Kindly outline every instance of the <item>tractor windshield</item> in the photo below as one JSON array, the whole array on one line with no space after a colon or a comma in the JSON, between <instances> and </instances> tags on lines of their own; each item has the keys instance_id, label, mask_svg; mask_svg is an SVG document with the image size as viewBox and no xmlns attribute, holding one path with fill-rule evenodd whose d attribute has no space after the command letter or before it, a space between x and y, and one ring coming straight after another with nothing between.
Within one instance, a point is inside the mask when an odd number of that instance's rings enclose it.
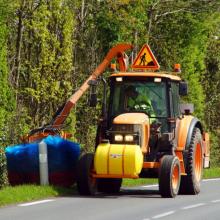
<instances>
[{"instance_id":1,"label":"tractor windshield","mask_svg":"<svg viewBox=\"0 0 220 220\"><path fill-rule=\"evenodd\" d=\"M129 112L143 112L147 114L152 118L164 118L168 116L167 107L166 86L165 82L155 82L141 81L143 80L137 81L132 81L127 81L120 82L115 81L112 85L110 103L110 117L114 117L122 113Z\"/></svg>"}]
</instances>

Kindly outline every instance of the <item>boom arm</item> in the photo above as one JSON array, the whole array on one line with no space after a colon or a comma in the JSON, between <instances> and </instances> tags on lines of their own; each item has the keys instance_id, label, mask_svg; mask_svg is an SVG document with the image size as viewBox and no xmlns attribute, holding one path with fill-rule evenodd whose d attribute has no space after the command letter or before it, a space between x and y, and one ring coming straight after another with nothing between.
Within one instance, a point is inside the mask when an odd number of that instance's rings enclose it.
<instances>
[{"instance_id":1,"label":"boom arm","mask_svg":"<svg viewBox=\"0 0 220 220\"><path fill-rule=\"evenodd\" d=\"M93 80L94 80L98 78L105 70L109 65L113 58L117 57L117 59L119 66L120 71L126 71L126 62L125 51L133 48L133 46L129 44L119 44L112 48L111 48L106 56L103 61L87 79L83 84L68 100L64 105L62 108L54 118L50 124L45 127L44 127L37 129L32 130L28 136L22 138L23 140L24 141L29 142L36 141L36 140L54 133L54 130L59 129L61 128L66 119L69 115L71 110L75 105L82 95L86 92L89 87L88 81Z\"/></svg>"},{"instance_id":2,"label":"boom arm","mask_svg":"<svg viewBox=\"0 0 220 220\"><path fill-rule=\"evenodd\" d=\"M103 61L88 78L83 84L70 98L66 103L60 113L56 116L51 125L52 128L56 128L61 126L64 122L68 116L71 110L75 105L76 103L89 87L88 81L93 80L94 80L103 73L110 63L113 58L117 56L118 57L120 57L119 68L124 70L125 72L125 62L121 61L121 57L123 57L125 51L129 49L132 49L132 45L128 44L119 44L114 47L110 49L110 50L106 56Z\"/></svg>"}]
</instances>

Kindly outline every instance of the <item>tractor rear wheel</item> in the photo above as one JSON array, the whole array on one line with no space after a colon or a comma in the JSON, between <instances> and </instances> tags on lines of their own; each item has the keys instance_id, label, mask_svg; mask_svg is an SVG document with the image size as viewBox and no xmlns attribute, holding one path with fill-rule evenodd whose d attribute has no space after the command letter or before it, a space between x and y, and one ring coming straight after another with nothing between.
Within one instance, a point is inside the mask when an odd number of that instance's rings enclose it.
<instances>
[{"instance_id":1,"label":"tractor rear wheel","mask_svg":"<svg viewBox=\"0 0 220 220\"><path fill-rule=\"evenodd\" d=\"M171 198L175 197L178 193L179 192L180 180L180 163L178 158L174 156L170 155L166 155L162 157L161 164L159 172L159 188L161 196L165 198Z\"/></svg>"},{"instance_id":2,"label":"tractor rear wheel","mask_svg":"<svg viewBox=\"0 0 220 220\"><path fill-rule=\"evenodd\" d=\"M93 162L94 158L94 154L90 153L86 153L88 154L84 154L80 159L78 163L76 177L78 191L80 195L94 195L96 191L96 179L92 177Z\"/></svg>"},{"instance_id":3,"label":"tractor rear wheel","mask_svg":"<svg viewBox=\"0 0 220 220\"><path fill-rule=\"evenodd\" d=\"M188 150L187 158L185 167L186 165L186 170L187 176L182 176L181 178L180 193L183 194L197 195L200 191L200 184L202 177L203 163L202 142L202 138L200 130L196 127L194 130Z\"/></svg>"},{"instance_id":4,"label":"tractor rear wheel","mask_svg":"<svg viewBox=\"0 0 220 220\"><path fill-rule=\"evenodd\" d=\"M108 193L117 193L121 190L120 189L122 183L122 179L120 178L115 179L117 178L101 178L97 180L97 188L99 192Z\"/></svg>"}]
</instances>

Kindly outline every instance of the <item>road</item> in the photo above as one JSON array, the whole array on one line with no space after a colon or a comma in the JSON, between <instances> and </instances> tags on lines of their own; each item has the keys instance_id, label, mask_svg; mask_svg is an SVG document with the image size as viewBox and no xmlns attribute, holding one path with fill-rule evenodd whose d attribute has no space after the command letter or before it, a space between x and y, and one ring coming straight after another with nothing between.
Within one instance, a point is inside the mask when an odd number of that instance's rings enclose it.
<instances>
[{"instance_id":1,"label":"road","mask_svg":"<svg viewBox=\"0 0 220 220\"><path fill-rule=\"evenodd\" d=\"M133 188L123 188L119 195L106 195L100 194L92 198L75 195L71 197L59 198L52 198L46 200L0 208L0 220L80 220L147 220L160 219L165 220L169 219L188 220L196 219L203 220L220 220L220 179L214 179L212 180L207 180L202 182L201 193L195 196L187 195L180 195L173 199L165 199L160 197L158 190L158 186L145 186Z\"/></svg>"}]
</instances>

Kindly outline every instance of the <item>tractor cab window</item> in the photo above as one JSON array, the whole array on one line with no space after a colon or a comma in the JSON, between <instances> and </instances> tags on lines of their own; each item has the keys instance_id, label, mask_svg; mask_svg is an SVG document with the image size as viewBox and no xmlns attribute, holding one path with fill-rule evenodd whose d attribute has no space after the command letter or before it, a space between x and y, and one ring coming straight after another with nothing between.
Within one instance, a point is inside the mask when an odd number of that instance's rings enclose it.
<instances>
[{"instance_id":1,"label":"tractor cab window","mask_svg":"<svg viewBox=\"0 0 220 220\"><path fill-rule=\"evenodd\" d=\"M179 90L179 84L174 82L171 83L172 95L173 111L173 116L175 117L179 117L180 115L180 107L179 105L180 101Z\"/></svg>"},{"instance_id":2,"label":"tractor cab window","mask_svg":"<svg viewBox=\"0 0 220 220\"><path fill-rule=\"evenodd\" d=\"M151 82L141 81L125 81L123 82L114 82L112 86L111 93L110 113L111 117L113 117L122 113L129 112L143 112L147 114L152 118L164 118L168 116L167 108L166 87L165 82L155 82L149 81Z\"/></svg>"}]
</instances>

